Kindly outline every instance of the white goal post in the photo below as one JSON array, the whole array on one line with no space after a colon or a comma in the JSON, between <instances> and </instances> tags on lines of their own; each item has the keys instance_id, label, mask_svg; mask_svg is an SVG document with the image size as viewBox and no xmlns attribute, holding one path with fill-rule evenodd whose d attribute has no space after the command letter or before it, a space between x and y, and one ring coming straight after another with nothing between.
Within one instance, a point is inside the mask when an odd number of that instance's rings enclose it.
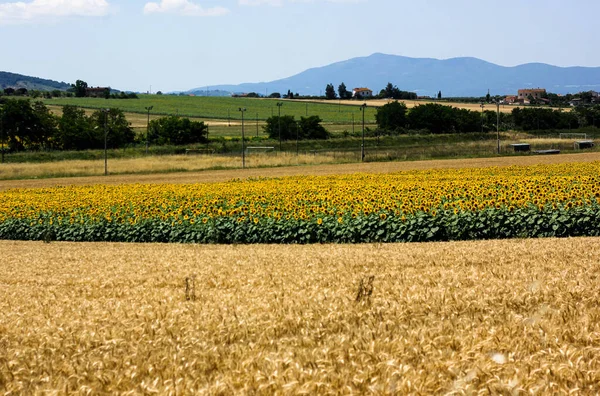
<instances>
[{"instance_id":1,"label":"white goal post","mask_svg":"<svg viewBox=\"0 0 600 396\"><path fill-rule=\"evenodd\" d=\"M246 154L257 153L268 153L274 151L274 147L272 146L248 146L250 147L246 147Z\"/></svg>"},{"instance_id":2,"label":"white goal post","mask_svg":"<svg viewBox=\"0 0 600 396\"><path fill-rule=\"evenodd\" d=\"M583 140L587 140L587 134L585 133L560 133L559 135L560 139L570 139Z\"/></svg>"}]
</instances>

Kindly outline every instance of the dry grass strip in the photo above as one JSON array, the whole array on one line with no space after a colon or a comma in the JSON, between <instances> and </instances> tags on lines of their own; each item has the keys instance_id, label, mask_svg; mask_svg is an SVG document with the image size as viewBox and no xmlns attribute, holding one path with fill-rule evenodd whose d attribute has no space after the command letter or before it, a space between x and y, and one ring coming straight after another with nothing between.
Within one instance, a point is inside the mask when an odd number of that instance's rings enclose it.
<instances>
[{"instance_id":1,"label":"dry grass strip","mask_svg":"<svg viewBox=\"0 0 600 396\"><path fill-rule=\"evenodd\" d=\"M0 180L0 191L13 188L39 188L70 185L112 184L143 183L198 183L221 182L237 178L278 177L301 175L322 175L349 174L361 172L368 173L386 173L410 170L418 170L442 168L488 167L497 166L526 165L586 162L600 161L600 153L565 154L548 156L524 156L463 159L415 161L407 162L388 162L290 166L286 166L274 168L262 168L173 173L116 175L112 176L75 177L46 179L18 180ZM161 157L156 157L157 164L162 161ZM109 160L109 171L111 166Z\"/></svg>"},{"instance_id":2,"label":"dry grass strip","mask_svg":"<svg viewBox=\"0 0 600 396\"><path fill-rule=\"evenodd\" d=\"M150 245L1 242L2 266L0 273L0 394L87 393L97 393L226 394L244 393L257 394L389 394L538 393L600 393L600 308L598 301L600 270L600 238L492 241L420 244L288 246L233 246ZM360 281L375 276L369 298L356 302ZM186 300L186 278L194 276L194 299Z\"/></svg>"}]
</instances>

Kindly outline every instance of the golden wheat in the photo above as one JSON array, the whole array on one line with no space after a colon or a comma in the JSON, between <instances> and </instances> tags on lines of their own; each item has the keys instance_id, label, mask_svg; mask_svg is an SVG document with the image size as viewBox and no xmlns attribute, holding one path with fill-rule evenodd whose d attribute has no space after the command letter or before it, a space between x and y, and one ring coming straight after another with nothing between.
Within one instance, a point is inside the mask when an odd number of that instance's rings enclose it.
<instances>
[{"instance_id":1,"label":"golden wheat","mask_svg":"<svg viewBox=\"0 0 600 396\"><path fill-rule=\"evenodd\" d=\"M0 392L8 394L118 393L205 394L454 394L489 393L516 394L599 393L600 384L600 309L597 297L600 272L600 238L379 245L263 246L219 246L149 245L1 242L0 303ZM372 294L358 298L359 284L367 285L373 275Z\"/></svg>"},{"instance_id":2,"label":"golden wheat","mask_svg":"<svg viewBox=\"0 0 600 396\"><path fill-rule=\"evenodd\" d=\"M241 155L225 156L197 155L186 155L152 156L142 158L112 159L108 160L108 169L111 174L126 174L159 173L179 171L183 172L198 171L217 168L227 168L234 169L243 167ZM104 174L104 160L68 160L55 162L35 163L7 163L0 167L0 179L23 179L41 177L48 178L70 176L98 176ZM254 153L246 156L246 167L251 168L306 165L348 162L356 158L352 153L320 154L315 155L311 154L280 153L276 154Z\"/></svg>"}]
</instances>

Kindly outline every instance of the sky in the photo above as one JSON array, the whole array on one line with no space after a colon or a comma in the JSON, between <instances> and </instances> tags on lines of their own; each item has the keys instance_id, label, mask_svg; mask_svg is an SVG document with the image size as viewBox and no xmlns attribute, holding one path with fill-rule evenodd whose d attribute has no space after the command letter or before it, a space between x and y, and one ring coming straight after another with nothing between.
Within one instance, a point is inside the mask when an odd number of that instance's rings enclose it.
<instances>
[{"instance_id":1,"label":"sky","mask_svg":"<svg viewBox=\"0 0 600 396\"><path fill-rule=\"evenodd\" d=\"M72 83L79 78L92 86L110 86L119 90L166 92L223 84L270 81L291 76L307 69L378 52L405 56L444 59L466 56L475 57L504 66L535 62L564 66L600 66L598 18L600 14L600 0L533 0L507 1L469 0L136 0L0 0L0 70Z\"/></svg>"}]
</instances>

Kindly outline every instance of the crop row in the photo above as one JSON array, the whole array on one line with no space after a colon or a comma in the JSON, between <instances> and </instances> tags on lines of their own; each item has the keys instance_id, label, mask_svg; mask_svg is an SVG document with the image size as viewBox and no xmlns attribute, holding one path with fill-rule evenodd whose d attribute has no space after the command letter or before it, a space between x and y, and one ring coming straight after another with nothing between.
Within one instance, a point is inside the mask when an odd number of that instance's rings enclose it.
<instances>
[{"instance_id":1,"label":"crop row","mask_svg":"<svg viewBox=\"0 0 600 396\"><path fill-rule=\"evenodd\" d=\"M329 176L305 176L276 179L238 180L222 183L179 185L147 185L93 186L11 190L0 193L0 239L51 239L78 241L198 242L207 243L277 243L426 241L524 237L598 235L600 222L600 179L597 175L599 163L416 171L390 174L364 174Z\"/></svg>"}]
</instances>

